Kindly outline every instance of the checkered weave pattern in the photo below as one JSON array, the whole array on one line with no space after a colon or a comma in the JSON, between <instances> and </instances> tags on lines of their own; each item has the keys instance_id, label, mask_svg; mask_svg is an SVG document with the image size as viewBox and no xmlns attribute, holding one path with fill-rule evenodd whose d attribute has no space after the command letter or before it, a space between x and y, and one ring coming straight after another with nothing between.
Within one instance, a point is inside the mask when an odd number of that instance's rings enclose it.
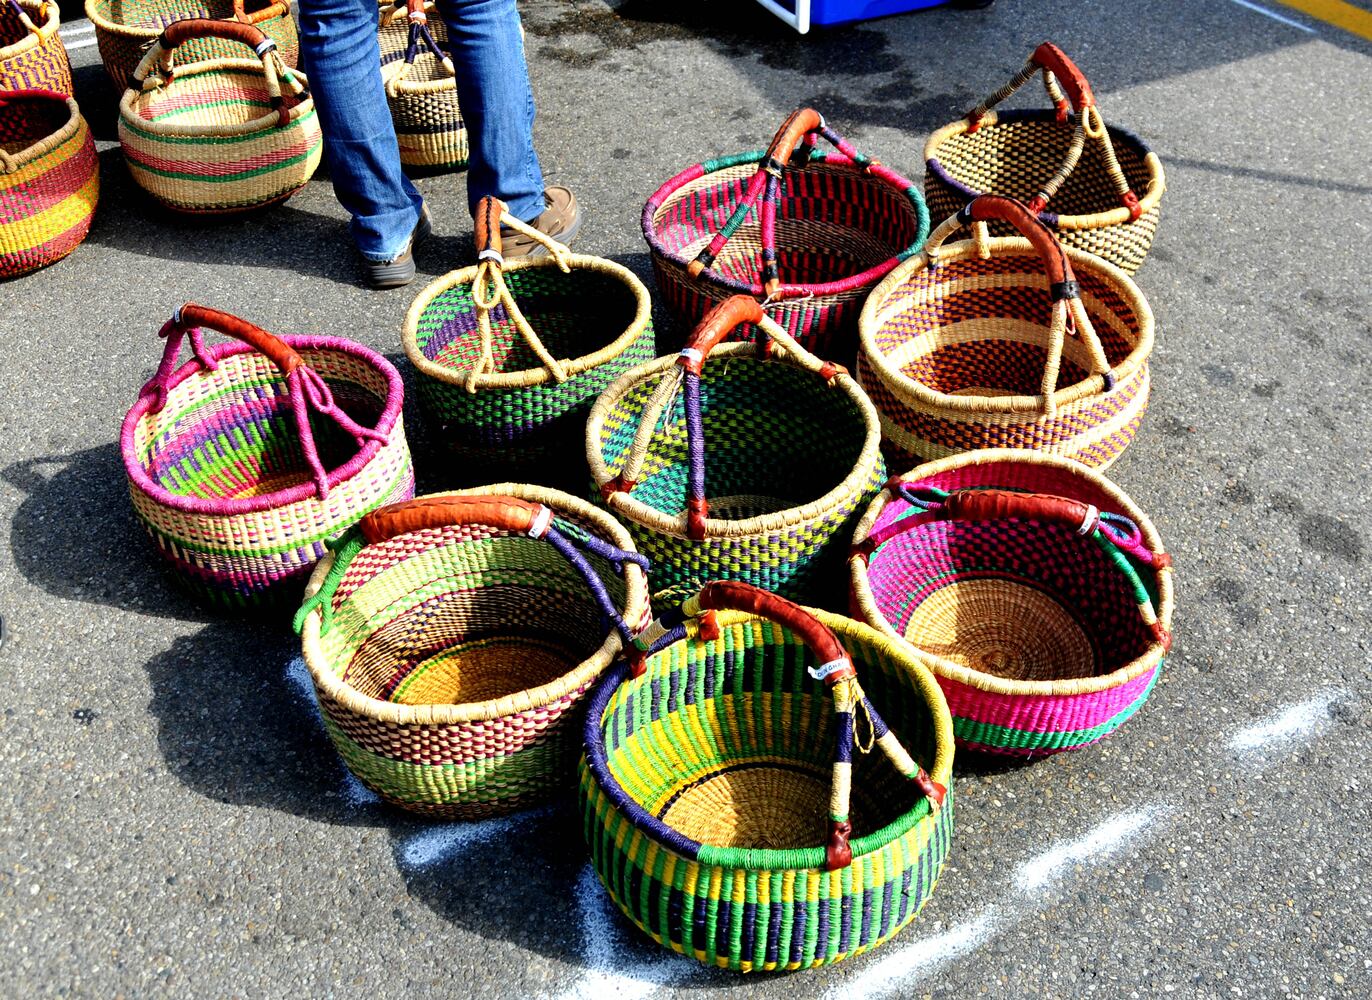
<instances>
[{"instance_id":1,"label":"checkered weave pattern","mask_svg":"<svg viewBox=\"0 0 1372 1000\"><path fill-rule=\"evenodd\" d=\"M642 676L634 678L623 663L611 669L594 689L586 722L580 784L583 824L594 868L614 902L630 920L663 946L710 965L741 971L811 968L877 948L912 921L933 892L949 851L953 832L951 728L937 683L909 648L858 622L817 611L814 615L839 638L866 692L865 705L879 707L885 722L873 718L873 736L890 724L878 745L893 737L947 794L940 807L877 749L867 754L854 744L852 722L809 671L819 659L785 626L750 614L720 611L713 639L691 622L678 640L648 656ZM836 777L850 782L851 862L831 866L824 844Z\"/></svg>"},{"instance_id":2,"label":"checkered weave pattern","mask_svg":"<svg viewBox=\"0 0 1372 1000\"><path fill-rule=\"evenodd\" d=\"M458 105L455 80L447 56L447 28L433 3L423 4L426 19L424 24L440 53L423 43L419 24L411 22L405 15L406 0L384 0L379 4L381 64L388 102L399 145L402 165L434 169L459 169L467 164L469 153L467 130Z\"/></svg>"},{"instance_id":3,"label":"checkered weave pattern","mask_svg":"<svg viewBox=\"0 0 1372 1000\"><path fill-rule=\"evenodd\" d=\"M72 98L51 91L30 90L26 91L0 91L0 278L23 274L52 263L72 252L86 238L98 199L99 173L97 154L89 128Z\"/></svg>"},{"instance_id":4,"label":"checkered weave pattern","mask_svg":"<svg viewBox=\"0 0 1372 1000\"><path fill-rule=\"evenodd\" d=\"M1131 717L1147 699L1171 647L1172 569L1154 527L1129 498L1097 473L1067 459L1019 450L971 452L916 468L874 501L855 533L855 549L850 561L854 602L863 618L889 636L903 638L925 655L947 697L959 745L978 750L1027 756L1073 749L1101 739ZM983 520L943 519L938 510L951 493L988 490L1065 497L1089 506L1087 530L1047 518L1011 515Z\"/></svg>"},{"instance_id":5,"label":"checkered weave pattern","mask_svg":"<svg viewBox=\"0 0 1372 1000\"><path fill-rule=\"evenodd\" d=\"M69 96L73 93L71 70L68 55L60 35L60 10L54 0L0 0L0 90L45 89Z\"/></svg>"}]
</instances>

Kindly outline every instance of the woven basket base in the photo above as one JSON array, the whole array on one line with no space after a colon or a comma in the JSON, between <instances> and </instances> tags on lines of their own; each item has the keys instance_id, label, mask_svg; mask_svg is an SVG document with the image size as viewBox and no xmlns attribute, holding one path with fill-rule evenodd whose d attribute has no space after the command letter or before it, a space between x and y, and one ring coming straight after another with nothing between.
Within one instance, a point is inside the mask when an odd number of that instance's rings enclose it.
<instances>
[{"instance_id":1,"label":"woven basket base","mask_svg":"<svg viewBox=\"0 0 1372 1000\"><path fill-rule=\"evenodd\" d=\"M401 704L463 704L500 698L548 684L575 668L581 658L559 645L532 639L502 637L457 644L417 665L390 699Z\"/></svg>"},{"instance_id":2,"label":"woven basket base","mask_svg":"<svg viewBox=\"0 0 1372 1000\"><path fill-rule=\"evenodd\" d=\"M943 588L921 602L910 618L904 635L915 647L973 670L1013 680L1050 680L1089 677L1096 673L1092 642L1074 616L1043 591L1007 580L982 580L962 581Z\"/></svg>"},{"instance_id":3,"label":"woven basket base","mask_svg":"<svg viewBox=\"0 0 1372 1000\"><path fill-rule=\"evenodd\" d=\"M667 825L698 841L720 847L789 849L810 846L821 841L826 822L830 787L830 775L763 765L724 772L683 792L661 818Z\"/></svg>"}]
</instances>

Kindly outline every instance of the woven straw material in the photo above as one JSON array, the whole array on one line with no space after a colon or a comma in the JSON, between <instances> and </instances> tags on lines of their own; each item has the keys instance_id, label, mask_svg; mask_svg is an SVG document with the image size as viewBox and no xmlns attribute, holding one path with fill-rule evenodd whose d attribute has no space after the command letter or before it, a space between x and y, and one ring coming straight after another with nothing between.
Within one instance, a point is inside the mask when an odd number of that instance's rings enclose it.
<instances>
[{"instance_id":1,"label":"woven straw material","mask_svg":"<svg viewBox=\"0 0 1372 1000\"><path fill-rule=\"evenodd\" d=\"M1116 383L1108 391L1091 371L1090 354L1084 336L1066 336L1057 382L1058 403L1050 414L1042 410L1040 391L1049 352L1052 305L1042 262L1028 240L1018 237L954 243L938 249L935 267L925 253L897 269L875 290L863 311L858 378L878 408L888 460L897 468L971 449L999 447L1029 448L1070 457L1097 468L1109 467L1132 441L1147 407L1150 384L1149 361L1155 323L1149 305L1131 279L1119 269L1092 255L1065 248L1081 290L1081 303L1099 340Z\"/></svg>"},{"instance_id":2,"label":"woven straw material","mask_svg":"<svg viewBox=\"0 0 1372 1000\"><path fill-rule=\"evenodd\" d=\"M74 93L69 58L59 32L61 14L57 3L50 0L17 0L23 15L12 6L10 0L0 0L0 90L45 89L68 95Z\"/></svg>"},{"instance_id":3,"label":"woven straw material","mask_svg":"<svg viewBox=\"0 0 1372 1000\"><path fill-rule=\"evenodd\" d=\"M786 297L769 305L768 315L805 348L825 357L851 357L858 313L877 277L845 290L811 294L813 289L913 256L927 235L929 217L917 188L904 189L868 175L851 164L832 162L828 154L817 149L805 166L789 168L783 175L776 227L777 261ZM760 213L755 207L711 267L695 279L686 268L729 219L766 152L758 151L701 163L699 175L675 186L670 182L647 202L642 223L651 251L657 287L667 304L691 327L721 301L739 292L764 299ZM753 331L744 325L734 339L748 339Z\"/></svg>"},{"instance_id":4,"label":"woven straw material","mask_svg":"<svg viewBox=\"0 0 1372 1000\"><path fill-rule=\"evenodd\" d=\"M326 499L317 498L305 460L285 379L266 357L237 344L211 346L218 368L203 372L193 360L176 373L163 410L152 414L150 397L144 396L125 419L122 444L135 512L167 560L194 594L214 605L235 609L296 601L312 566L325 554L325 544L373 508L413 496L413 471L400 414L402 385L397 371L376 352L337 337L281 337L324 379L338 404L355 420L384 434L387 440L360 446L326 418L312 418L311 425L324 467L332 471Z\"/></svg>"},{"instance_id":5,"label":"woven straw material","mask_svg":"<svg viewBox=\"0 0 1372 1000\"><path fill-rule=\"evenodd\" d=\"M504 282L526 320L552 356L562 360L569 377L558 383L520 335L504 304L491 310L493 372L478 376L474 392L467 389L468 377L481 358L481 343L472 289L478 270L472 266L437 279L418 296L407 315L403 336L405 352L420 374L418 395L426 417L445 445L488 478L493 470L545 483L563 468L578 490L587 477L583 463L585 423L595 398L627 369L652 359L655 354L649 295L639 280L623 266L591 256L570 255L566 273L550 258L513 259L503 266Z\"/></svg>"},{"instance_id":6,"label":"woven straw material","mask_svg":"<svg viewBox=\"0 0 1372 1000\"><path fill-rule=\"evenodd\" d=\"M971 132L965 119L935 131L926 144L925 194L932 219L939 220L952 215L980 193L1002 194L1028 203L1065 160L1073 135L1073 122L1058 123L1052 111L989 112L978 129ZM1088 141L1079 161L1040 219L1054 230L1064 245L1098 255L1131 275L1141 266L1156 234L1165 182L1161 162L1139 137L1122 128L1106 126L1119 164L1132 190L1139 194L1142 213L1132 222L1109 175L1099 145ZM996 222L990 230L996 236L1012 235L1013 229Z\"/></svg>"},{"instance_id":7,"label":"woven straw material","mask_svg":"<svg viewBox=\"0 0 1372 1000\"><path fill-rule=\"evenodd\" d=\"M290 109L290 123L282 128L271 106L261 63L247 59L224 59L178 67L173 79L151 90L127 90L120 106L119 134L128 166L135 181L162 204L181 212L225 214L247 211L285 200L309 181L322 157L322 135L311 97L306 97Z\"/></svg>"},{"instance_id":8,"label":"woven straw material","mask_svg":"<svg viewBox=\"0 0 1372 1000\"><path fill-rule=\"evenodd\" d=\"M681 598L711 580L741 580L793 599L827 603L833 581L840 578L843 551L856 518L885 479L876 411L856 382L843 373L830 381L781 357L761 361L755 344L725 344L715 349L704 365L700 386L709 515L703 541L690 539L687 526L689 456L684 393L678 392L653 434L639 478L631 491L611 493L605 503L627 524L641 550L652 560L656 598ZM597 401L586 428L588 457L596 486L605 486L624 468L649 399L662 379L676 377L676 358L661 358L622 375Z\"/></svg>"},{"instance_id":9,"label":"woven straw material","mask_svg":"<svg viewBox=\"0 0 1372 1000\"><path fill-rule=\"evenodd\" d=\"M1073 749L1103 738L1139 710L1161 673L1170 638L1173 598L1172 570L1153 524L1124 493L1098 473L1068 459L1009 449L973 452L924 465L899 478L906 484L950 491L991 488L1069 497L1131 519L1140 531L1141 551L1118 548L1099 529L1087 536L1066 525L1029 520L929 521L886 540L867 556L856 552L850 560L854 604L861 616L888 636L908 641L936 674L948 701L959 745L981 751L1028 756ZM906 498L885 491L872 504L854 534L857 542L917 512Z\"/></svg>"},{"instance_id":10,"label":"woven straw material","mask_svg":"<svg viewBox=\"0 0 1372 1000\"><path fill-rule=\"evenodd\" d=\"M469 157L467 130L458 105L455 79L433 52L421 45L413 63L404 72L410 21L399 14L387 22L384 15L395 7L389 0L384 0L379 8L383 16L379 35L383 79L386 85L387 99L398 141L401 163L407 166L438 169L455 169L465 166ZM447 29L434 4L426 4L427 26L437 44L447 52Z\"/></svg>"},{"instance_id":11,"label":"woven straw material","mask_svg":"<svg viewBox=\"0 0 1372 1000\"><path fill-rule=\"evenodd\" d=\"M39 94L7 98L0 105L0 276L15 276L40 268L63 258L85 240L99 196L99 165L91 133L74 100Z\"/></svg>"},{"instance_id":12,"label":"woven straw material","mask_svg":"<svg viewBox=\"0 0 1372 1000\"><path fill-rule=\"evenodd\" d=\"M842 641L872 702L913 757L950 793L938 809L879 752L852 752L852 863L836 871L825 870L825 838L835 757L833 703L823 684L806 674L816 659L794 634L770 621L737 612L719 612L720 638L703 642L693 628L686 638L649 657L645 675L631 680L622 664L609 673L593 694L580 780L584 827L594 866L611 897L627 917L662 945L706 963L741 971L808 968L860 954L888 940L914 918L932 893L950 848L953 826L951 722L937 684L909 647L857 622L822 612L814 612Z\"/></svg>"},{"instance_id":13,"label":"woven straw material","mask_svg":"<svg viewBox=\"0 0 1372 1000\"><path fill-rule=\"evenodd\" d=\"M149 46L170 22L192 18L235 19L233 0L85 0L85 13L95 27L95 35L102 62L116 89L121 92L127 89L132 74ZM249 0L246 18L277 43L277 51L288 67L297 66L299 49L297 29L287 2L268 5L260 0ZM201 37L187 42L178 52L179 60L184 64L242 56L242 49L236 43L217 38Z\"/></svg>"},{"instance_id":14,"label":"woven straw material","mask_svg":"<svg viewBox=\"0 0 1372 1000\"><path fill-rule=\"evenodd\" d=\"M329 599L334 624L321 636L322 609L311 610L303 620L303 648L329 736L352 773L387 802L436 817L477 818L524 808L567 788L579 748L581 695L612 661L621 643L577 571L545 541L483 526L464 525L418 530L360 549ZM504 484L464 492L468 494L511 495L552 507L559 528L591 534L621 549L633 550L630 536L609 515L570 495L531 486ZM648 615L646 577L636 565L627 562L622 576L601 556L587 556L623 619L637 628ZM307 593L318 595L338 557L331 553L317 567Z\"/></svg>"}]
</instances>

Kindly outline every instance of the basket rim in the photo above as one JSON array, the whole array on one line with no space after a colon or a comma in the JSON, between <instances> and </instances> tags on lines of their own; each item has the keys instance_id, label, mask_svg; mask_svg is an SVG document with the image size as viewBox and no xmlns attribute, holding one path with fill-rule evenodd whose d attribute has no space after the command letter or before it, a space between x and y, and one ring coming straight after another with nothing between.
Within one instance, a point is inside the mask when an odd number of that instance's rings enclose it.
<instances>
[{"instance_id":1,"label":"basket rim","mask_svg":"<svg viewBox=\"0 0 1372 1000\"><path fill-rule=\"evenodd\" d=\"M634 273L616 262L589 255L569 254L566 259L571 268L609 275L621 281L633 294L636 306L633 320L613 341L595 351L565 362L563 366L569 378L614 360L631 348L651 320L651 301L647 289ZM440 365L424 356L418 342L418 327L425 311L440 294L460 285L470 285L478 274L478 265L470 265L438 277L420 292L407 311L402 330L402 343L407 357L420 373L447 384L466 387L468 379L458 370ZM475 389L520 389L555 383L552 373L544 366L511 372L494 372L476 376ZM547 256L512 258L501 268L506 274L528 269L559 268L555 260Z\"/></svg>"},{"instance_id":2,"label":"basket rim","mask_svg":"<svg viewBox=\"0 0 1372 1000\"><path fill-rule=\"evenodd\" d=\"M600 647L577 667L546 684L498 698L459 704L412 705L382 700L361 693L330 671L319 634L323 608L316 607L306 616L301 633L303 657L317 690L355 714L375 721L399 725L440 726L485 721L534 710L572 694L600 675L620 651L622 639L612 627ZM601 536L627 551L636 552L630 533L605 511L577 497L558 490L526 484L503 483L427 495L431 496L508 495L544 504L560 514L567 514L598 529ZM623 618L635 628L649 612L648 576L635 562L624 563L626 588ZM330 552L315 566L305 591L306 601L320 590L334 562L336 553Z\"/></svg>"},{"instance_id":3,"label":"basket rim","mask_svg":"<svg viewBox=\"0 0 1372 1000\"><path fill-rule=\"evenodd\" d=\"M627 683L652 684L650 671L636 680L627 677L628 667L622 663L603 676L591 693L583 728L584 759L592 782L626 821L659 847L708 866L746 870L823 869L826 855L824 844L794 849L731 848L705 844L685 836L651 814L630 796L608 768L601 719L613 695ZM843 640L853 632L864 636L879 652L914 678L917 691L923 696L933 722L935 757L928 776L948 789L948 799L936 815L929 807L929 800L922 796L908 809L883 826L851 841L853 860L881 850L926 820L941 817L943 810L952 809L954 740L952 717L944 694L935 676L906 643L896 642L864 622L815 608L805 608ZM761 616L738 611L717 611L721 626L757 619ZM786 867L777 863L779 855L789 855L805 863ZM649 662L664 655L674 644L649 656ZM693 636L679 642L695 641Z\"/></svg>"},{"instance_id":4,"label":"basket rim","mask_svg":"<svg viewBox=\"0 0 1372 1000\"><path fill-rule=\"evenodd\" d=\"M69 113L68 120L54 131L17 153L9 154L9 159L13 166L13 170L0 169L0 178L12 175L30 163L52 152L83 131L89 139L89 128L80 112L74 97L54 94L50 96L40 92L15 91L20 97L11 97L7 100L21 100L44 101L52 103L65 102Z\"/></svg>"},{"instance_id":5,"label":"basket rim","mask_svg":"<svg viewBox=\"0 0 1372 1000\"><path fill-rule=\"evenodd\" d=\"M1139 209L1145 214L1159 207L1166 185L1164 169L1160 159L1140 136L1127 128L1106 123L1108 134L1141 153L1149 174L1148 188L1139 197ZM944 126L930 135L924 147L925 169L969 202L987 192L977 191L953 177L937 157L938 149L949 139L967 132L971 124L964 118ZM1054 213L1045 209L1038 216L1051 230L1087 230L1127 224L1133 222L1129 208L1122 205L1102 212L1072 215ZM1000 123L1045 120L1057 121L1055 110L1034 110L990 111L982 119L979 128L988 128Z\"/></svg>"},{"instance_id":6,"label":"basket rim","mask_svg":"<svg viewBox=\"0 0 1372 1000\"><path fill-rule=\"evenodd\" d=\"M278 113L272 110L248 121L233 125L175 125L150 121L136 115L133 108L150 106L157 98L166 94L186 79L229 71L245 71L264 74L261 60L223 57L195 62L177 68L174 76L161 87L141 91L130 84L119 101L120 122L138 132L168 138L201 139L244 137L259 133L278 132L293 127L314 112L313 98L308 90L289 110L289 123L285 126L280 125ZM308 88L308 79L302 72L287 68L288 72Z\"/></svg>"},{"instance_id":7,"label":"basket rim","mask_svg":"<svg viewBox=\"0 0 1372 1000\"><path fill-rule=\"evenodd\" d=\"M46 1L48 8L48 16L42 24L36 25L38 30L36 34L26 30L23 37L8 45L0 48L0 62L7 61L42 43L46 44L58 33L60 26L60 12L56 0L17 0L21 7L41 9ZM60 44L60 37L59 44L65 56L65 46Z\"/></svg>"},{"instance_id":8,"label":"basket rim","mask_svg":"<svg viewBox=\"0 0 1372 1000\"><path fill-rule=\"evenodd\" d=\"M859 350L863 359L887 387L925 407L947 412L1021 415L1029 424L1042 418L1043 394L1007 396L952 394L933 389L894 366L875 341L886 320L881 316L900 287L919 271L930 269L930 257L925 251L894 269L872 292L865 303L858 321ZM1088 252L1061 243L1075 271L1100 276L1124 298L1138 319L1139 337L1122 362L1110 368L1121 385L1146 365L1154 345L1155 319L1149 303L1133 279L1115 264ZM997 255L1028 257L1041 267L1041 258L1028 239L1018 236L992 238L984 242L994 259ZM1088 375L1084 379L1054 391L1053 397L1059 406L1108 394L1098 387L1091 389L1100 376ZM969 239L943 245L936 254L937 264L978 256L978 242ZM1044 297L1048 302L1048 291L1045 286Z\"/></svg>"},{"instance_id":9,"label":"basket rim","mask_svg":"<svg viewBox=\"0 0 1372 1000\"><path fill-rule=\"evenodd\" d=\"M1094 694L1116 688L1159 666L1167 655L1161 642L1154 639L1144 653L1108 673L1085 678L1025 681L1008 679L968 667L920 649L894 629L877 607L870 582L868 560L856 552L849 557L851 595L866 622L885 635L907 645L936 675L988 693L1024 697L1067 696ZM971 465L988 465L1012 463L1047 466L1076 475L1110 497L1138 526L1151 552L1165 552L1158 530L1144 511L1121 489L1097 471L1070 458L1024 449L986 449L966 452L922 464L896 478L906 482ZM1170 632L1174 606L1173 569L1170 565L1153 569L1158 585L1157 619ZM892 495L884 489L873 501L853 532L853 547L866 540Z\"/></svg>"},{"instance_id":10,"label":"basket rim","mask_svg":"<svg viewBox=\"0 0 1372 1000\"><path fill-rule=\"evenodd\" d=\"M153 40L160 36L163 28L146 28L129 25L105 16L103 12L109 5L97 0L84 0L84 13L96 28L98 37L100 32L144 41ZM265 31L264 25L274 22L290 21L294 29L294 21L287 2L285 9L270 17L254 23L258 27ZM281 0L268 5L277 6Z\"/></svg>"},{"instance_id":11,"label":"basket rim","mask_svg":"<svg viewBox=\"0 0 1372 1000\"><path fill-rule=\"evenodd\" d=\"M842 505L849 497L862 494L876 462L880 461L880 421L876 407L854 377L840 372L828 385L841 389L857 407L865 423L866 435L856 462L843 479L818 498L802 505L739 520L710 517L705 518L706 539L698 544L765 535L819 519ZM631 368L609 385L596 400L586 423L586 456L597 490L615 478L601 452L600 434L611 409L638 383L677 364L678 358L674 355L659 358ZM672 517L634 497L631 491L615 491L603 501L613 511L645 529L688 541L687 512ZM704 363L728 360L736 356L757 357L758 349L755 343L725 343L714 348ZM772 363L787 364L784 355L777 354Z\"/></svg>"},{"instance_id":12,"label":"basket rim","mask_svg":"<svg viewBox=\"0 0 1372 1000\"><path fill-rule=\"evenodd\" d=\"M832 162L836 155L816 148L805 166L818 163L835 170L858 174L873 182L879 183L903 197L913 210L916 221L916 237L910 244L886 261L848 278L816 284L782 284L771 298L773 302L798 297L838 297L863 293L900 263L918 252L928 236L930 221L927 205L917 186L901 173L885 168L905 184L903 188L846 161ZM685 256L669 251L657 235L655 222L658 211L683 187L708 174L752 163L760 164L767 158L767 149L713 159L688 167L661 185L646 201L641 218L641 227L652 258L685 269L690 262ZM708 267L697 277L690 279L715 286L731 294L749 294L760 299L767 295L762 283L745 283L727 277ZM701 168L701 174L693 174L696 168Z\"/></svg>"},{"instance_id":13,"label":"basket rim","mask_svg":"<svg viewBox=\"0 0 1372 1000\"><path fill-rule=\"evenodd\" d=\"M186 497L174 494L153 480L137 456L135 433L140 422L148 413L154 401L153 395L141 395L127 413L121 429L120 446L125 470L131 484L155 503L187 514L220 517L257 513L304 501L318 502L314 481L306 481L291 487L252 497L227 499ZM298 351L331 351L349 355L370 365L387 381L387 399L374 429L389 436L399 425L403 408L403 381L399 372L383 355L361 344L335 336L282 334L278 338ZM327 483L331 490L345 483L361 472L382 449L390 445L369 438L347 462L327 473ZM206 345L206 351L216 363L237 355L256 353L250 345L230 342ZM190 378L202 373L199 363L193 356L172 374L166 386L169 395Z\"/></svg>"}]
</instances>

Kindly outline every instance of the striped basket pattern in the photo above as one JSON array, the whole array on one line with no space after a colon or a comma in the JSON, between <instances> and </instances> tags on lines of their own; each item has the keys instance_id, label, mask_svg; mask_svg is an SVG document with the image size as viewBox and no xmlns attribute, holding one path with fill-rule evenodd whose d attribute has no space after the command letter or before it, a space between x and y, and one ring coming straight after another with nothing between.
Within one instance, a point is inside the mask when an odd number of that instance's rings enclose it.
<instances>
[{"instance_id":1,"label":"striped basket pattern","mask_svg":"<svg viewBox=\"0 0 1372 1000\"><path fill-rule=\"evenodd\" d=\"M135 84L147 77L155 82L147 89L129 88L120 103L119 136L132 177L142 188L168 208L187 213L234 214L284 201L308 182L321 160L323 145L320 125L304 76L283 66L274 51L264 51L260 60L216 59L173 68L173 50L179 54L180 39L233 27L250 46L264 39L255 29L229 22L181 21L153 48L134 74Z\"/></svg>"},{"instance_id":2,"label":"striped basket pattern","mask_svg":"<svg viewBox=\"0 0 1372 1000\"><path fill-rule=\"evenodd\" d=\"M885 478L876 410L847 372L806 352L766 315L754 298L738 296L720 305L702 324L681 356L661 358L623 374L598 398L587 425L587 452L593 479L609 509L627 524L640 549L653 560L656 595L678 599L713 579L742 580L786 596L822 604L831 601L830 584L841 577L841 562L849 531ZM776 346L718 343L741 322L753 323Z\"/></svg>"},{"instance_id":3,"label":"striped basket pattern","mask_svg":"<svg viewBox=\"0 0 1372 1000\"><path fill-rule=\"evenodd\" d=\"M21 275L52 263L72 252L87 236L99 195L99 165L92 135L73 98L54 92L42 90L0 91L0 278Z\"/></svg>"},{"instance_id":4,"label":"striped basket pattern","mask_svg":"<svg viewBox=\"0 0 1372 1000\"><path fill-rule=\"evenodd\" d=\"M297 66L299 53L298 34L288 0L269 3L259 0L247 4L242 0L85 0L85 13L94 26L98 49L105 68L116 89L121 92L128 88L134 70L163 30L176 20L201 19L231 20L257 27L276 42L282 59L290 68ZM234 57L240 54L232 42L212 35L190 41L182 59L187 63Z\"/></svg>"},{"instance_id":5,"label":"striped basket pattern","mask_svg":"<svg viewBox=\"0 0 1372 1000\"><path fill-rule=\"evenodd\" d=\"M384 0L379 4L381 64L389 108L397 136L401 162L407 166L432 169L456 169L466 165L469 155L467 130L459 109L453 65L447 51L447 28L434 3L417 0Z\"/></svg>"},{"instance_id":6,"label":"striped basket pattern","mask_svg":"<svg viewBox=\"0 0 1372 1000\"><path fill-rule=\"evenodd\" d=\"M966 453L921 466L898 478L873 502L856 531L850 567L856 613L888 636L902 638L919 650L944 689L959 744L972 750L1031 757L1076 748L1103 739L1143 705L1158 679L1171 646L1173 591L1171 560L1150 520L1124 493L1098 473L1069 459L1021 450L1000 449Z\"/></svg>"},{"instance_id":7,"label":"striped basket pattern","mask_svg":"<svg viewBox=\"0 0 1372 1000\"><path fill-rule=\"evenodd\" d=\"M1154 318L1146 299L1127 274L1098 257L1064 246L1023 205L993 196L982 196L938 228L921 255L893 271L876 289L862 311L858 378L878 408L888 461L897 468L979 447L1027 448L1064 455L1102 469L1113 463L1133 440L1148 405ZM989 238L987 222L1010 220L1029 237ZM975 239L944 245L947 236L970 222Z\"/></svg>"},{"instance_id":8,"label":"striped basket pattern","mask_svg":"<svg viewBox=\"0 0 1372 1000\"><path fill-rule=\"evenodd\" d=\"M179 578L194 594L212 605L237 609L296 602L313 565L326 553L325 545L373 508L413 496L413 472L401 418L403 386L399 373L382 355L351 341L329 336L274 337L230 315L188 304L162 330L168 341L161 366L125 419L120 440L135 513ZM221 330L248 342L204 345L200 327ZM190 335L195 357L178 367L177 356L184 335Z\"/></svg>"},{"instance_id":9,"label":"striped basket pattern","mask_svg":"<svg viewBox=\"0 0 1372 1000\"><path fill-rule=\"evenodd\" d=\"M823 612L732 610L704 595L695 603L720 607L667 633L643 662L619 664L596 685L587 714L580 782L583 822L594 868L620 911L661 945L705 963L744 972L815 967L866 952L892 937L912 920L931 896L950 850L953 828L951 723L938 684L909 648L858 622ZM805 641L815 629L839 647L837 661L815 651Z\"/></svg>"},{"instance_id":10,"label":"striped basket pattern","mask_svg":"<svg viewBox=\"0 0 1372 1000\"><path fill-rule=\"evenodd\" d=\"M0 0L0 90L44 89L70 96L74 93L69 58L59 32L61 14L56 0Z\"/></svg>"},{"instance_id":11,"label":"striped basket pattern","mask_svg":"<svg viewBox=\"0 0 1372 1000\"><path fill-rule=\"evenodd\" d=\"M532 486L506 484L459 493L429 496L372 514L318 566L296 623L328 733L348 768L368 787L396 806L436 817L479 818L538 804L569 784L579 749L581 702L586 691L648 614L645 563L625 531L610 516L573 496Z\"/></svg>"}]
</instances>

